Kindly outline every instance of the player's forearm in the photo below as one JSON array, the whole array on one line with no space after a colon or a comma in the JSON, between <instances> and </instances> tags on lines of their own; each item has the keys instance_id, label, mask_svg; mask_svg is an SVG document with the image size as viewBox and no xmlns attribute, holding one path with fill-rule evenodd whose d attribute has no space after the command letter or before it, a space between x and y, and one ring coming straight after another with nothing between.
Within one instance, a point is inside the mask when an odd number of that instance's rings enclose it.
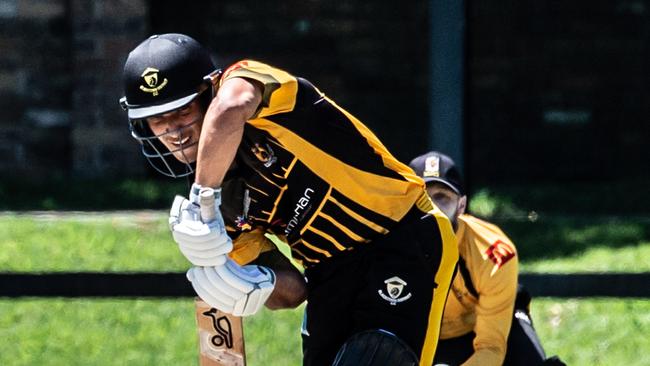
<instances>
[{"instance_id":1,"label":"player's forearm","mask_svg":"<svg viewBox=\"0 0 650 366\"><path fill-rule=\"evenodd\" d=\"M221 186L222 181L234 158L243 134L245 119L241 120L240 114L232 111L226 111L215 117L208 115L206 117L199 142L196 172L196 177L195 181L202 186L213 187L217 187Z\"/></svg>"},{"instance_id":2,"label":"player's forearm","mask_svg":"<svg viewBox=\"0 0 650 366\"><path fill-rule=\"evenodd\" d=\"M240 78L235 78L225 82L220 89L218 94L211 103L205 115L198 146L196 182L202 186L219 187L225 175L233 161L237 150L242 138L246 121L256 112L261 100L261 93L256 86Z\"/></svg>"},{"instance_id":3,"label":"player's forearm","mask_svg":"<svg viewBox=\"0 0 650 366\"><path fill-rule=\"evenodd\" d=\"M270 309L274 310L290 308L294 308L300 305L306 298L307 294L305 280L299 272L290 270L275 270L276 282L274 290L265 305Z\"/></svg>"}]
</instances>

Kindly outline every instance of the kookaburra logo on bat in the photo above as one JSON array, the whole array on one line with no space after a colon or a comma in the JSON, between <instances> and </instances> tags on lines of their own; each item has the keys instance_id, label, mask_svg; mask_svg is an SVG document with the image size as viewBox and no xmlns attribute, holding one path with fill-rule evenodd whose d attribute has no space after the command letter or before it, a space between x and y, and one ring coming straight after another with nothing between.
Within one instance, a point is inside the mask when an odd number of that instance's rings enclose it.
<instances>
[{"instance_id":1,"label":"kookaburra logo on bat","mask_svg":"<svg viewBox=\"0 0 650 366\"><path fill-rule=\"evenodd\" d=\"M147 67L144 71L141 76L143 79L146 86L142 85L140 86L140 90L148 93L152 93L153 96L157 96L160 90L166 86L168 82L167 78L164 78L162 82L158 86L159 82L159 78L158 74L159 70L151 67Z\"/></svg>"},{"instance_id":2,"label":"kookaburra logo on bat","mask_svg":"<svg viewBox=\"0 0 650 366\"><path fill-rule=\"evenodd\" d=\"M211 309L203 313L203 315L211 317L212 319L213 328L218 334L211 338L211 342L214 346L219 347L223 347L225 344L225 347L230 349L233 348L233 339L232 328L231 324L229 320L226 316L222 316L218 318L216 315L217 311L215 308L211 308Z\"/></svg>"}]
</instances>

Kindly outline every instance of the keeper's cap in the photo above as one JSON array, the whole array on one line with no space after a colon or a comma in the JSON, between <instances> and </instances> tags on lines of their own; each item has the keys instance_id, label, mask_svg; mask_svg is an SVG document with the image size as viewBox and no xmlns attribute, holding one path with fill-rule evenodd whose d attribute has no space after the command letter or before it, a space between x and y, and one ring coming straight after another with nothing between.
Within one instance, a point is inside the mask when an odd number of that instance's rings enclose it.
<instances>
[{"instance_id":1,"label":"keeper's cap","mask_svg":"<svg viewBox=\"0 0 650 366\"><path fill-rule=\"evenodd\" d=\"M460 195L464 195L464 188L462 178L459 171L454 162L449 156L436 151L432 151L415 158L411 161L409 165L417 175L424 179L425 183L436 182L440 183L450 188L456 193Z\"/></svg>"}]
</instances>

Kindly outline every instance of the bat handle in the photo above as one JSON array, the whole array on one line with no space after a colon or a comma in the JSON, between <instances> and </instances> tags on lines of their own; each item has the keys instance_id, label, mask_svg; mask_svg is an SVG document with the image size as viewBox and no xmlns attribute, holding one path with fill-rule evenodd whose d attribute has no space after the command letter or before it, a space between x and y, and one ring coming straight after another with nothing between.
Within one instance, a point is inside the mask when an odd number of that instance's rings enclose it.
<instances>
[{"instance_id":1,"label":"bat handle","mask_svg":"<svg viewBox=\"0 0 650 366\"><path fill-rule=\"evenodd\" d=\"M215 206L215 199L214 197L215 193L213 188L203 187L199 193L199 200L200 206L201 218L204 223L208 223L213 221L216 219Z\"/></svg>"}]
</instances>

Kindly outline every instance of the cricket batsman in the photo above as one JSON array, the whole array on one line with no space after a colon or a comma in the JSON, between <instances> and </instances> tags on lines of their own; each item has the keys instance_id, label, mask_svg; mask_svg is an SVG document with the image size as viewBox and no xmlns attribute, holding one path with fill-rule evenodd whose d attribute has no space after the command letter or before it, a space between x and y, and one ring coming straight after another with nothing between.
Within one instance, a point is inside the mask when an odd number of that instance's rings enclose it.
<instances>
[{"instance_id":1,"label":"cricket batsman","mask_svg":"<svg viewBox=\"0 0 650 366\"><path fill-rule=\"evenodd\" d=\"M297 282L287 269L279 270L275 259L268 259L269 249L263 235L269 233L281 237L291 248L293 257L305 267L307 301L303 365L351 365L357 360L372 360L372 365L431 365L438 341L443 309L459 254L450 220L427 197L424 182L406 165L396 160L364 124L329 98L307 80L254 60L241 60L222 71L214 65L207 50L195 40L183 34L152 35L130 52L124 67L124 98L120 101L128 113L131 134L141 145L143 154L158 171L173 177L194 177L187 199L177 197L170 213L170 228L181 251L193 265L186 274L197 294L208 304L227 313L245 316L254 314L266 303L294 303ZM201 220L201 195L206 189L214 192L214 221ZM375 352L392 346L396 352Z\"/></svg>"}]
</instances>

